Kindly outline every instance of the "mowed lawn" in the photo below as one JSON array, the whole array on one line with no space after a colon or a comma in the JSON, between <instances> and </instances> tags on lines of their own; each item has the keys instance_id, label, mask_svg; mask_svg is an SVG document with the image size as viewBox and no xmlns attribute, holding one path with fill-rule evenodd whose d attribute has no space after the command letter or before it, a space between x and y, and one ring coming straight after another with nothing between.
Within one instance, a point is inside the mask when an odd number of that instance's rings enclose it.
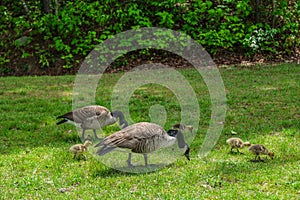
<instances>
[{"instance_id":1,"label":"mowed lawn","mask_svg":"<svg viewBox=\"0 0 300 200\"><path fill-rule=\"evenodd\" d=\"M300 66L295 64L282 64L271 66L234 67L221 68L220 72L224 82L227 98L227 112L223 131L216 145L207 157L202 158L198 154L210 122L210 101L208 89L195 69L178 70L189 82L196 93L200 108L200 122L195 139L191 145L191 161L187 161L183 156L161 170L149 173L126 173L109 168L90 153L86 154L87 160L74 159L68 148L74 144L80 143L76 128L69 124L57 126L56 116L66 113L72 109L73 88L75 76L41 77L0 77L0 199L300 199ZM167 89L156 84L148 84L136 90L129 102L131 122L150 121L149 112L150 106L159 104L165 108L167 115L165 130L180 120L180 105L174 94ZM249 162L255 157L246 149L242 149L243 154L231 154L225 140L234 136L255 144L262 144L275 153L275 159L259 163ZM96 94L96 103L110 108L111 96L115 85L124 73L104 74L101 78ZM108 135L119 129L114 125L103 129L104 133Z\"/></svg>"}]
</instances>

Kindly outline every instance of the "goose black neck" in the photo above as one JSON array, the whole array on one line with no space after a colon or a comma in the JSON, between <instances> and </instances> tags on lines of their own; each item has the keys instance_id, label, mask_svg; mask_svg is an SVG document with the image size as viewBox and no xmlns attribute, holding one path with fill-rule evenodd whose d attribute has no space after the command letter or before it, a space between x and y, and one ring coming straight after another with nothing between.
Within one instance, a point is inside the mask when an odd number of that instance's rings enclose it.
<instances>
[{"instance_id":1,"label":"goose black neck","mask_svg":"<svg viewBox=\"0 0 300 200\"><path fill-rule=\"evenodd\" d=\"M123 113L121 111L115 110L117 111L113 111L111 114L113 117L118 118L119 118L119 125L121 128L122 129L128 126L128 123L125 118Z\"/></svg>"},{"instance_id":2,"label":"goose black neck","mask_svg":"<svg viewBox=\"0 0 300 200\"><path fill-rule=\"evenodd\" d=\"M185 142L184 137L181 131L179 131L177 135L177 139L179 148L185 148L185 152L184 155L189 161L190 159L190 154L189 156L190 150L190 149L189 145Z\"/></svg>"},{"instance_id":3,"label":"goose black neck","mask_svg":"<svg viewBox=\"0 0 300 200\"><path fill-rule=\"evenodd\" d=\"M187 159L190 160L190 154L189 156L190 150L190 148L186 143L187 147L187 148L184 154Z\"/></svg>"},{"instance_id":4,"label":"goose black neck","mask_svg":"<svg viewBox=\"0 0 300 200\"><path fill-rule=\"evenodd\" d=\"M179 148L184 149L185 149L185 153L184 154L187 159L190 160L190 155L189 157L190 149L189 145L185 142L184 137L181 131L180 130L176 130L172 129L170 130L167 131L167 132L169 135L177 138L178 146Z\"/></svg>"},{"instance_id":5,"label":"goose black neck","mask_svg":"<svg viewBox=\"0 0 300 200\"><path fill-rule=\"evenodd\" d=\"M186 144L187 145L184 139L184 137L181 131L178 130L177 137L178 144L179 148L185 148Z\"/></svg>"}]
</instances>

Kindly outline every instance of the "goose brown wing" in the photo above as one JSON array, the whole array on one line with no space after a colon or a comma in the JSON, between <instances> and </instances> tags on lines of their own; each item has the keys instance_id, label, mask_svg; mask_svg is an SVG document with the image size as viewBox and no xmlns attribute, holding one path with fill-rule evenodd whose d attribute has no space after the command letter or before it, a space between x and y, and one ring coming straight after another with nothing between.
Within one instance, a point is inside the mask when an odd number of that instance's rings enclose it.
<instances>
[{"instance_id":1,"label":"goose brown wing","mask_svg":"<svg viewBox=\"0 0 300 200\"><path fill-rule=\"evenodd\" d=\"M128 142L133 138L132 134L129 134L133 131L129 131L127 130L131 130L129 125L129 129L127 128L117 132L105 138L104 139L104 140L96 145L94 146L97 147L101 146L103 147L98 150L97 149L97 154L100 156L104 155L108 153L114 149L118 147L123 148L130 148L134 142Z\"/></svg>"},{"instance_id":2,"label":"goose brown wing","mask_svg":"<svg viewBox=\"0 0 300 200\"><path fill-rule=\"evenodd\" d=\"M64 118L64 119L68 119L72 121L74 121L73 115L73 111L69 112L63 115L57 117L57 119Z\"/></svg>"},{"instance_id":3,"label":"goose brown wing","mask_svg":"<svg viewBox=\"0 0 300 200\"><path fill-rule=\"evenodd\" d=\"M86 120L93 117L106 116L110 114L110 112L107 108L100 106L88 106L80 108L79 108L65 114L58 117L59 118L64 118L68 119L77 123L81 123Z\"/></svg>"},{"instance_id":4,"label":"goose brown wing","mask_svg":"<svg viewBox=\"0 0 300 200\"><path fill-rule=\"evenodd\" d=\"M165 132L161 127L155 124L154 124L143 122L135 124L134 124L123 129L105 138L103 141L96 145L96 147L99 146L104 146L96 152L100 155L103 155L118 147L121 148L126 148L130 149L134 152L142 152L140 153L147 151L148 152L150 150L142 150L146 148L145 145L150 143L158 137L164 134Z\"/></svg>"}]
</instances>

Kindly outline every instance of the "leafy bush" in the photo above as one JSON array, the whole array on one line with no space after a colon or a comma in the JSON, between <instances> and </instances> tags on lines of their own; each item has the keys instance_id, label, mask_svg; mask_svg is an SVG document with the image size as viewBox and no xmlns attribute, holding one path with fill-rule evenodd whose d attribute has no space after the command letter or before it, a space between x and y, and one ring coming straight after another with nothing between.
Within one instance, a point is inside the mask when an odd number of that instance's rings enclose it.
<instances>
[{"instance_id":1,"label":"leafy bush","mask_svg":"<svg viewBox=\"0 0 300 200\"><path fill-rule=\"evenodd\" d=\"M163 27L186 33L202 45L213 55L225 49L234 52L247 52L247 54L254 54L258 52L264 52L274 54L281 52L292 55L300 43L299 30L300 2L287 0L257 3L253 0L229 0L215 1L205 0L189 1L181 0L159 1L133 1L127 2L115 0L95 1L91 0L85 1L76 0L60 2L55 6L55 1L51 1L50 11L45 12L41 5L41 1L26 1L26 10L21 1L11 1L5 0L0 3L1 22L0 27L0 73L6 72L13 65L20 65L23 59L31 59L42 68L47 68L58 65L67 68L77 66L96 45L116 34L131 29L142 27ZM30 38L30 42L23 45L16 45L16 41L20 41L24 36ZM10 63L13 59L14 64Z\"/></svg>"}]
</instances>

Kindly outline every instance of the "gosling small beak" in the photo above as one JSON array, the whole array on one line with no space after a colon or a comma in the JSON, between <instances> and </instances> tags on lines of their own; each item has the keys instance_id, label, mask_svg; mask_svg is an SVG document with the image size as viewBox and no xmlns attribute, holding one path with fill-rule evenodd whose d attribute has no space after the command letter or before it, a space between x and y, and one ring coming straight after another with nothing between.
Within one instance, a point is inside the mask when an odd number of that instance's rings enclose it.
<instances>
[{"instance_id":1,"label":"gosling small beak","mask_svg":"<svg viewBox=\"0 0 300 200\"><path fill-rule=\"evenodd\" d=\"M187 148L184 154L184 155L190 162L190 154L189 156L190 149L188 145Z\"/></svg>"}]
</instances>

